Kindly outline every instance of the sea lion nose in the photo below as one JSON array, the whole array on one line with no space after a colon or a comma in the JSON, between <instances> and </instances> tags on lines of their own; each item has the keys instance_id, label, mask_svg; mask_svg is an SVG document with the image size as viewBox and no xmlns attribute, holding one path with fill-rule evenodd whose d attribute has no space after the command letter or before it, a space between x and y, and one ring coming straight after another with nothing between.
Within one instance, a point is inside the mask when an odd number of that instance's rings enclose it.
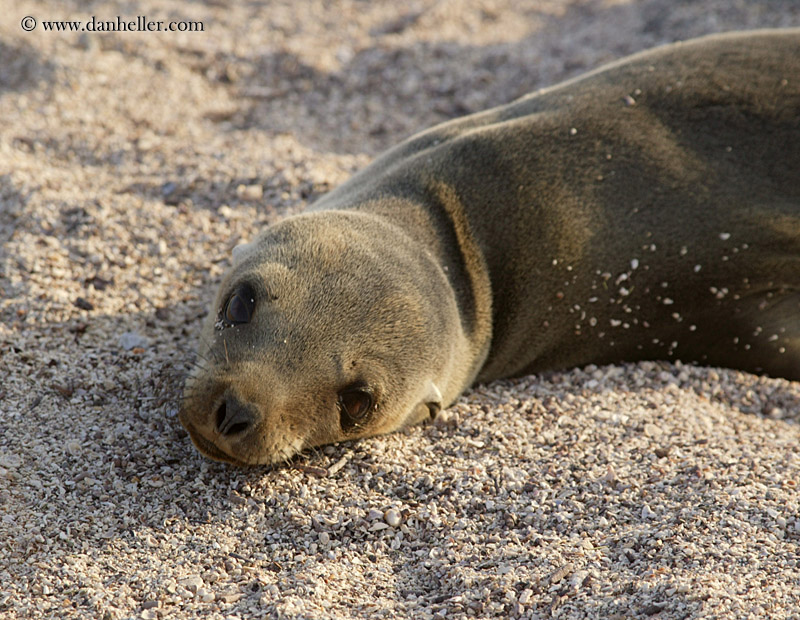
<instances>
[{"instance_id":1,"label":"sea lion nose","mask_svg":"<svg viewBox=\"0 0 800 620\"><path fill-rule=\"evenodd\" d=\"M252 425L254 421L254 417L250 408L239 400L235 395L228 394L224 399L216 411L216 427L219 433L224 436L230 436L242 433L249 429Z\"/></svg>"}]
</instances>

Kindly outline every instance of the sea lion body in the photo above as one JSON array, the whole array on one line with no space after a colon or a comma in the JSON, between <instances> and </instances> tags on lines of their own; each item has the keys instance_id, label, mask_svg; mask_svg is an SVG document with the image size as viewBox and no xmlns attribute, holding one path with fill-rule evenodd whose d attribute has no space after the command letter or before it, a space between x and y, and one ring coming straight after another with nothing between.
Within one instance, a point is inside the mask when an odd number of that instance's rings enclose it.
<instances>
[{"instance_id":1,"label":"sea lion body","mask_svg":"<svg viewBox=\"0 0 800 620\"><path fill-rule=\"evenodd\" d=\"M433 415L474 382L572 366L650 359L678 359L800 380L800 29L711 36L642 53L498 108L439 125L402 143L313 205L309 212L276 224L236 254L234 267L223 283L204 336L210 363L190 376L180 418L203 453L238 463L275 462L313 445L390 431ZM224 320L244 281L253 310Z\"/></svg>"}]
</instances>

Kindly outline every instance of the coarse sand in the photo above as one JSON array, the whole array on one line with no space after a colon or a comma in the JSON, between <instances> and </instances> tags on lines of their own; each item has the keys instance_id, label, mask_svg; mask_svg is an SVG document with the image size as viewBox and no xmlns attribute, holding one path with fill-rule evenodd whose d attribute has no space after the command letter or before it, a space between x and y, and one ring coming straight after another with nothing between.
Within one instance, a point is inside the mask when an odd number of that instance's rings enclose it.
<instances>
[{"instance_id":1,"label":"coarse sand","mask_svg":"<svg viewBox=\"0 0 800 620\"><path fill-rule=\"evenodd\" d=\"M195 450L175 418L183 378L192 361L199 325L234 246L283 215L299 211L393 143L434 123L496 105L635 51L671 41L724 30L800 25L800 3L793 0L412 0L407 3L362 0L253 2L137 0L123 2L0 0L0 594L0 618L575 618L787 618L800 616L800 384L730 371L656 362L566 371L479 386L462 397L437 423L361 442L325 447L278 468L239 469L208 461ZM47 20L117 19L203 24L202 32L76 32L45 30Z\"/></svg>"}]
</instances>

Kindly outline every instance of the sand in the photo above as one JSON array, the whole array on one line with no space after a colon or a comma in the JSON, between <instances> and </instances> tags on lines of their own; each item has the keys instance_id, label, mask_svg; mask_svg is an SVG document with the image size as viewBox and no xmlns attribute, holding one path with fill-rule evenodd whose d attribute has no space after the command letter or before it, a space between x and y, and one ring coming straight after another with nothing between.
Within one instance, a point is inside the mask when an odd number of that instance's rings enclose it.
<instances>
[{"instance_id":1,"label":"sand","mask_svg":"<svg viewBox=\"0 0 800 620\"><path fill-rule=\"evenodd\" d=\"M279 468L238 469L208 461L196 452L175 418L184 378L202 319L234 246L270 222L301 209L385 148L431 124L504 102L629 53L662 43L730 29L800 25L800 5L792 0L737 1L625 0L444 0L239 3L151 0L98 3L0 0L0 525L0 618L545 618L784 618L800 616L800 425L800 384L737 372L654 362L552 373L478 387L464 396L438 423L371 440L322 448ZM46 20L103 20L202 21L203 32L46 32ZM38 26L28 33L20 27L23 16L35 16Z\"/></svg>"}]
</instances>

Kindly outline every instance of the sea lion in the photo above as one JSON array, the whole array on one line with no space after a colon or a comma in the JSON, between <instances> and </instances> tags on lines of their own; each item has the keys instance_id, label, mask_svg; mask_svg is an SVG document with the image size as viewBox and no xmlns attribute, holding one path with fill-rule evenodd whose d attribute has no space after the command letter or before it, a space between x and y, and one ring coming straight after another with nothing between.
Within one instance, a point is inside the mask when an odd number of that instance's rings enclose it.
<instances>
[{"instance_id":1,"label":"sea lion","mask_svg":"<svg viewBox=\"0 0 800 620\"><path fill-rule=\"evenodd\" d=\"M800 380L800 28L712 36L644 52L495 109L442 124L408 139L317 202L309 212L283 220L234 253L234 265L222 283L202 336L204 361L188 378L179 418L200 450L209 457L237 464L275 463L311 446L387 432L434 416L472 383L565 367L646 359L683 360Z\"/></svg>"}]
</instances>

